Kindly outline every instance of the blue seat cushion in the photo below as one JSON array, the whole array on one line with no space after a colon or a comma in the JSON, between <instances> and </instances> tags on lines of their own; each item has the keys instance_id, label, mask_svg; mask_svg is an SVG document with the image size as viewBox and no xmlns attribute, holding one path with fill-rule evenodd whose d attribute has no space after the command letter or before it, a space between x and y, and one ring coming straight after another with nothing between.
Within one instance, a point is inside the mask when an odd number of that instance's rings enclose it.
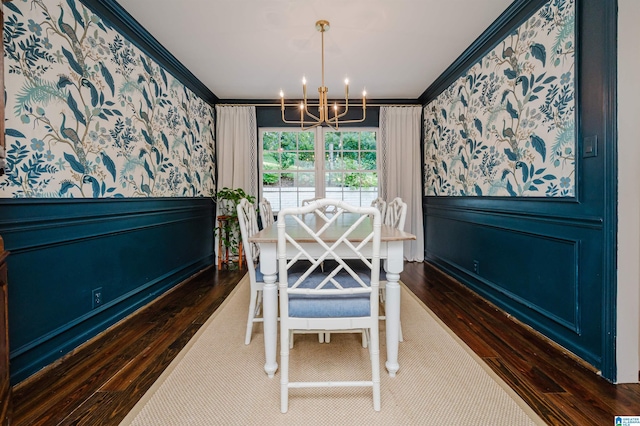
<instances>
[{"instance_id":1,"label":"blue seat cushion","mask_svg":"<svg viewBox=\"0 0 640 426\"><path fill-rule=\"evenodd\" d=\"M310 263L306 261L300 261L299 264L295 265L292 270L294 272L304 271L309 267ZM260 268L260 264L259 262L255 265L256 281L259 282L264 282L264 275L261 271ZM276 274L276 285L277 284L278 274ZM300 276L300 274L297 275Z\"/></svg>"},{"instance_id":2,"label":"blue seat cushion","mask_svg":"<svg viewBox=\"0 0 640 426\"><path fill-rule=\"evenodd\" d=\"M327 295L311 295L289 294L289 316L301 318L363 317L370 315L370 294ZM328 274L328 272L322 272L318 271L310 275L298 288L315 288ZM348 288L360 287L359 283L345 271L342 271L334 277L343 287ZM289 286L295 283L302 273L296 272L288 275ZM367 274L357 273L365 283L369 283L371 277ZM333 288L333 284L329 283L324 288Z\"/></svg>"}]
</instances>

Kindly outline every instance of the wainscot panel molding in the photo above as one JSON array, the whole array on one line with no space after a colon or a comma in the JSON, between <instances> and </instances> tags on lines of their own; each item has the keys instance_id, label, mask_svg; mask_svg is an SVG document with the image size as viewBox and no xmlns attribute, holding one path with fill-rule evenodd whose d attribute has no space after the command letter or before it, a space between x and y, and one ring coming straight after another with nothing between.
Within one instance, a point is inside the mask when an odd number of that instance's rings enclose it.
<instances>
[{"instance_id":1,"label":"wainscot panel molding","mask_svg":"<svg viewBox=\"0 0 640 426\"><path fill-rule=\"evenodd\" d=\"M524 218L518 214L496 213L460 208L444 208L427 206L427 259L436 264L502 309L517 317L591 364L596 366L603 361L598 352L602 329L592 318L602 314L601 300L591 297L590 287L600 279L602 261L600 257L602 224L590 219L580 221L559 217Z\"/></svg>"},{"instance_id":2,"label":"wainscot panel molding","mask_svg":"<svg viewBox=\"0 0 640 426\"><path fill-rule=\"evenodd\" d=\"M616 382L616 219L617 215L616 100L616 3L600 0L575 0L575 7L575 159L574 194L564 197L488 196L480 193L458 196L428 195L423 200L425 231L425 258L509 314L522 321L593 366L607 380ZM425 107L462 76L486 53L491 51L525 21L544 7L555 7L565 2L518 1L449 68L420 98ZM587 143L594 144L596 155L587 148Z\"/></svg>"},{"instance_id":3,"label":"wainscot panel molding","mask_svg":"<svg viewBox=\"0 0 640 426\"><path fill-rule=\"evenodd\" d=\"M214 202L209 198L163 198L159 199L5 199L1 201L3 213L0 225L6 248L12 253L7 262L11 283L9 297L11 380L14 385L56 360L189 277L212 264L214 259ZM96 291L100 300L96 303Z\"/></svg>"}]
</instances>

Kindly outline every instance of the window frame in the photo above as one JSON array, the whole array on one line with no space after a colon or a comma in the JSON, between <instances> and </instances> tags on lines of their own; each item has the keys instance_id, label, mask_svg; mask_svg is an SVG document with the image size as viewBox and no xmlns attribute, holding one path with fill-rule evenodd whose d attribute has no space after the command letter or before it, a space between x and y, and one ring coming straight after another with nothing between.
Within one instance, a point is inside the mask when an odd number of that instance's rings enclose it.
<instances>
[{"instance_id":1,"label":"window frame","mask_svg":"<svg viewBox=\"0 0 640 426\"><path fill-rule=\"evenodd\" d=\"M261 197L264 197L263 175L265 171L263 166L264 162L264 134L268 132L293 132L297 133L310 132L314 133L314 151L315 159L314 172L315 184L314 191L315 197L326 197L326 186L325 173L332 172L325 167L325 134L330 132L333 133L337 131L328 127L324 127L320 126L313 129L304 130L297 127L281 127L270 126L258 128L258 166L259 192ZM374 132L376 135L376 167L375 172L379 179L380 175L379 147L380 139L380 131L379 127L365 126L367 127L351 127L339 128L337 132ZM378 181L377 193L379 194L380 190L379 180ZM362 152L360 145L356 152ZM279 210L274 208L274 212L280 211Z\"/></svg>"}]
</instances>

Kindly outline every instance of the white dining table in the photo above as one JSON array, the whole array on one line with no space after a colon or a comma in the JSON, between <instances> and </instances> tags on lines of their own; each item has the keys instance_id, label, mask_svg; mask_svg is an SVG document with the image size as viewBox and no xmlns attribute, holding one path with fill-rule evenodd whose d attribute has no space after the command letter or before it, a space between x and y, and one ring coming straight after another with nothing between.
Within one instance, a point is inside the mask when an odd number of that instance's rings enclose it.
<instances>
[{"instance_id":1,"label":"white dining table","mask_svg":"<svg viewBox=\"0 0 640 426\"><path fill-rule=\"evenodd\" d=\"M416 239L415 235L401 231L394 227L383 224L381 228L381 242L380 254L386 274L385 321L387 356L385 366L390 376L394 377L399 369L398 356L400 315L400 290L399 279L404 265L403 249L404 241ZM277 251L277 221L249 238L250 242L258 243L260 247L259 267L264 277L263 300L263 319L265 354L265 363L264 368L269 377L273 377L278 367L276 360L278 303L277 274L278 270ZM344 230L348 229L355 219L354 215L343 214L341 219L331 226L333 228L323 233L323 242L331 243L344 234ZM316 226L316 217L313 213L305 216L305 223L310 226ZM371 230L371 221L364 221L361 225L363 235L367 235ZM309 246L305 249L313 252L313 245L319 244L311 240L300 242ZM301 226L292 221L288 226ZM291 234L296 232L290 229Z\"/></svg>"}]
</instances>

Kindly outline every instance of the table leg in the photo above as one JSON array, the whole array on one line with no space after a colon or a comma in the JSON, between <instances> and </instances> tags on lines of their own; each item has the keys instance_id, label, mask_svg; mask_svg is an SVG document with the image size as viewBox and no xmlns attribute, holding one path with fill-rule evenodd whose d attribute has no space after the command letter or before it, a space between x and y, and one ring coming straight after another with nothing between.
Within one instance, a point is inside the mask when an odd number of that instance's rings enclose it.
<instances>
[{"instance_id":1,"label":"table leg","mask_svg":"<svg viewBox=\"0 0 640 426\"><path fill-rule=\"evenodd\" d=\"M278 324L278 290L276 282L277 275L276 250L276 244L266 244L261 248L260 259L260 268L264 276L263 301L263 320L265 355L265 363L264 368L269 377L273 378L278 366L276 359L277 344Z\"/></svg>"},{"instance_id":2,"label":"table leg","mask_svg":"<svg viewBox=\"0 0 640 426\"><path fill-rule=\"evenodd\" d=\"M389 373L390 377L395 377L396 373L399 369L398 356L399 337L400 315L400 287L398 282L399 278L399 274L387 272L386 294L385 298L386 332L387 358L385 365Z\"/></svg>"},{"instance_id":3,"label":"table leg","mask_svg":"<svg viewBox=\"0 0 640 426\"><path fill-rule=\"evenodd\" d=\"M390 377L394 377L399 369L398 355L400 320L400 307L401 295L399 282L400 276L404 266L403 245L403 241L392 241L387 244L387 258L384 264L386 273L387 282L385 286L385 301L387 360L385 365L389 373Z\"/></svg>"}]
</instances>

